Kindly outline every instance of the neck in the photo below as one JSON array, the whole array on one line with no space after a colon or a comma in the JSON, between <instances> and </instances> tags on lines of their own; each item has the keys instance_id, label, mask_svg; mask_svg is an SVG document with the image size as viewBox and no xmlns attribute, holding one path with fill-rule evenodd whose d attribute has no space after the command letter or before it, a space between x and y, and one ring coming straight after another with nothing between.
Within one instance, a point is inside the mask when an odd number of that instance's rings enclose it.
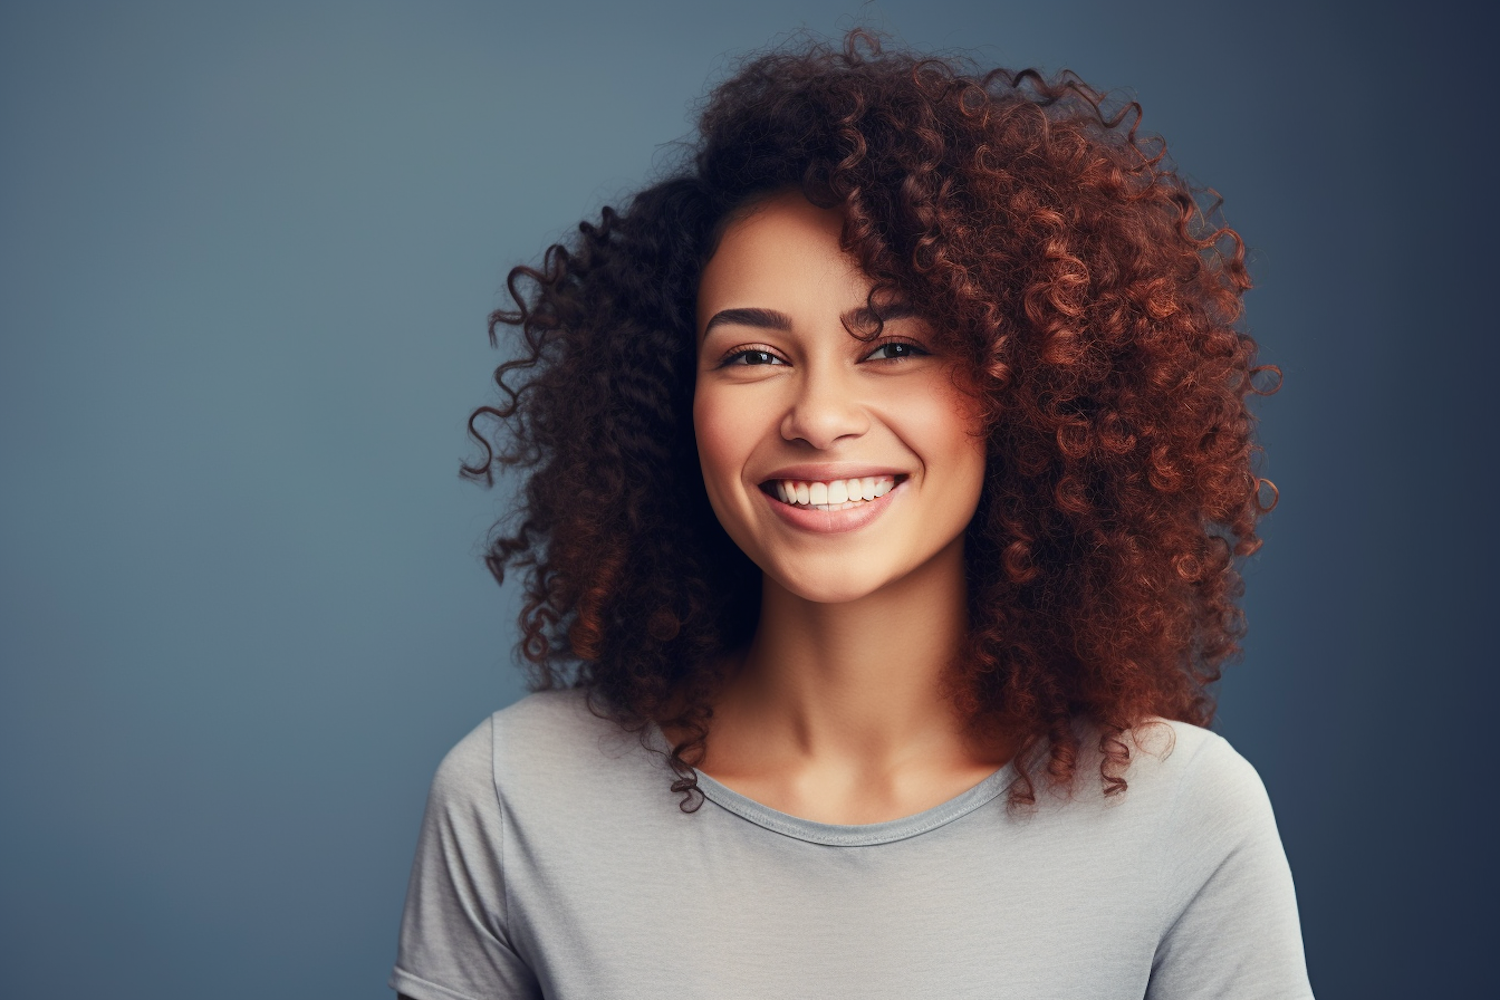
<instances>
[{"instance_id":1,"label":"neck","mask_svg":"<svg viewBox=\"0 0 1500 1000\"><path fill-rule=\"evenodd\" d=\"M968 623L961 537L927 563L887 587L850 603L821 604L801 599L766 577L759 626L743 665L716 713L716 726L757 735L753 742L768 755L789 755L804 762L824 762L864 770L888 771L920 757L950 758L964 754L962 728L944 679L962 646Z\"/></svg>"}]
</instances>

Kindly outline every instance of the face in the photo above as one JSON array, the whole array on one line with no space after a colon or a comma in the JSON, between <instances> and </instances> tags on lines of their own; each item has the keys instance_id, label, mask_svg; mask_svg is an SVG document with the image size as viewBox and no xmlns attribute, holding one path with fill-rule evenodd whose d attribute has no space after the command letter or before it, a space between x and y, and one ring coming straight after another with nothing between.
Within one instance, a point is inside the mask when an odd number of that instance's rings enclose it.
<instances>
[{"instance_id":1,"label":"face","mask_svg":"<svg viewBox=\"0 0 1500 1000\"><path fill-rule=\"evenodd\" d=\"M895 302L876 302L885 321L879 338L865 342L848 331L861 329L873 282L839 246L842 216L791 193L774 196L728 226L700 281L697 306L699 345L693 420L708 497L724 529L773 582L804 599L822 603L850 602L895 584L936 559L950 559L962 571L962 535L976 509L984 477L984 446L973 402L953 385L953 362L937 354L928 326Z\"/></svg>"}]
</instances>

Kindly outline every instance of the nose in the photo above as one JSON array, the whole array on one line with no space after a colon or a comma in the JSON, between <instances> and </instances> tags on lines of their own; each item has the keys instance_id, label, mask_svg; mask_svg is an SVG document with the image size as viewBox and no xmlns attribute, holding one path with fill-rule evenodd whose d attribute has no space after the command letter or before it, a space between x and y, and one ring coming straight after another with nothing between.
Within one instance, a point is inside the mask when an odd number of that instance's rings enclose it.
<instances>
[{"instance_id":1,"label":"nose","mask_svg":"<svg viewBox=\"0 0 1500 1000\"><path fill-rule=\"evenodd\" d=\"M853 376L840 372L824 370L820 372L810 372L798 380L797 391L782 419L780 431L786 441L801 441L818 450L827 450L843 439L859 437L868 431L870 426L869 414L851 382Z\"/></svg>"}]
</instances>

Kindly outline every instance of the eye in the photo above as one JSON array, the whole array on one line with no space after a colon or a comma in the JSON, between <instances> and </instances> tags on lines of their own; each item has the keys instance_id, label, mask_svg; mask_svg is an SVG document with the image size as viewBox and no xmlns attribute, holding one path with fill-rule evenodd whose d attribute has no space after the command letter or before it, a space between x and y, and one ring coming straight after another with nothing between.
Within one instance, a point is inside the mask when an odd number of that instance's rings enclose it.
<instances>
[{"instance_id":1,"label":"eye","mask_svg":"<svg viewBox=\"0 0 1500 1000\"><path fill-rule=\"evenodd\" d=\"M725 358L721 364L725 367L735 366L783 365L787 363L768 350L757 348L747 348L733 352Z\"/></svg>"},{"instance_id":2,"label":"eye","mask_svg":"<svg viewBox=\"0 0 1500 1000\"><path fill-rule=\"evenodd\" d=\"M928 355L930 353L919 345L904 341L888 341L877 346L866 356L866 360L898 360Z\"/></svg>"}]
</instances>

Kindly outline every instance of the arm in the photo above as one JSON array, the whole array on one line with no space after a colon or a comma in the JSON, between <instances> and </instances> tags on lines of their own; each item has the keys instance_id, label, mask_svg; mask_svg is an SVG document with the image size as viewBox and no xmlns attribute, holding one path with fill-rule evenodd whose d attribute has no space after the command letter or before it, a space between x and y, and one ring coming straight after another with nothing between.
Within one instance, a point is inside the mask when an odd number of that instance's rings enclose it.
<instances>
[{"instance_id":1,"label":"arm","mask_svg":"<svg viewBox=\"0 0 1500 1000\"><path fill-rule=\"evenodd\" d=\"M494 782L491 721L486 721L452 750L440 766L432 784L403 914L398 960L390 984L404 1000L450 1000L530 998L540 996L534 975L511 943L507 923L503 865L504 833L500 805Z\"/></svg>"},{"instance_id":2,"label":"arm","mask_svg":"<svg viewBox=\"0 0 1500 1000\"><path fill-rule=\"evenodd\" d=\"M1266 791L1254 769L1223 740L1212 735L1189 764L1183 788L1162 836L1166 851L1162 873L1162 889L1168 896L1170 921L1159 942L1146 995L1148 999L1201 998L1288 1000L1311 999L1292 878Z\"/></svg>"}]
</instances>

